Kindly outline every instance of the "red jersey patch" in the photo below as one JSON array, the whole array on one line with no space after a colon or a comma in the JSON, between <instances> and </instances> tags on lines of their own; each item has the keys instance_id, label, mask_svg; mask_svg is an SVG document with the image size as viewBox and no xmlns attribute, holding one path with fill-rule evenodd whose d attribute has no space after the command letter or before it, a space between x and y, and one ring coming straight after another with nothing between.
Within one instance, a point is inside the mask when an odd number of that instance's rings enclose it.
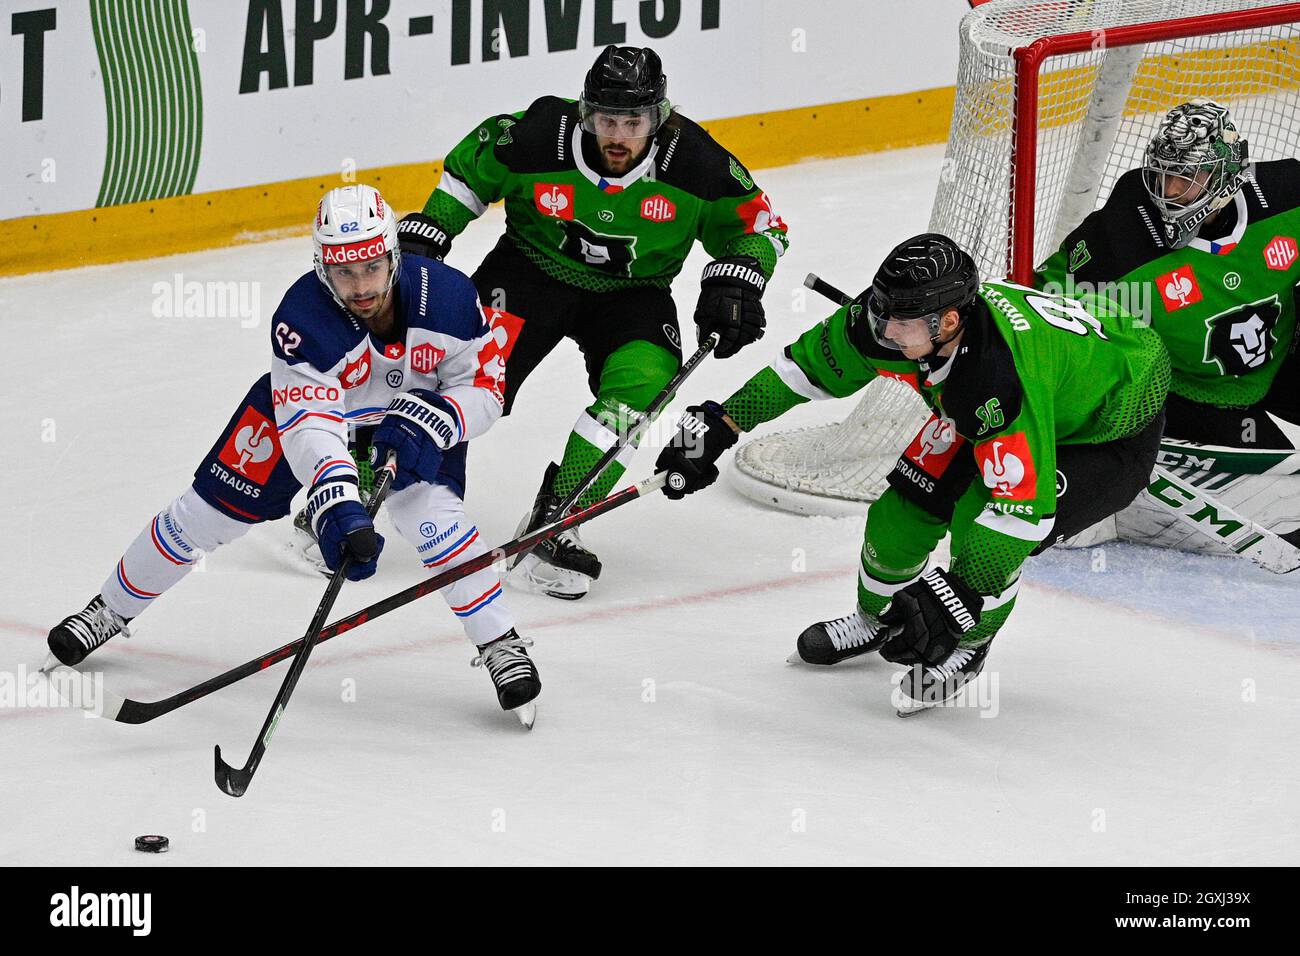
<instances>
[{"instance_id":1,"label":"red jersey patch","mask_svg":"<svg viewBox=\"0 0 1300 956\"><path fill-rule=\"evenodd\" d=\"M960 449L964 440L956 431L953 421L932 414L930 418L911 441L903 455L931 476L937 478L942 476Z\"/></svg>"},{"instance_id":2,"label":"red jersey patch","mask_svg":"<svg viewBox=\"0 0 1300 956\"><path fill-rule=\"evenodd\" d=\"M555 218L574 220L574 190L573 185L534 183L534 195L536 208L544 215Z\"/></svg>"},{"instance_id":3,"label":"red jersey patch","mask_svg":"<svg viewBox=\"0 0 1300 956\"><path fill-rule=\"evenodd\" d=\"M1200 288L1190 264L1182 266L1167 274L1161 276L1156 279L1156 286L1163 300L1167 312L1173 312L1201 301L1202 296Z\"/></svg>"},{"instance_id":4,"label":"red jersey patch","mask_svg":"<svg viewBox=\"0 0 1300 956\"><path fill-rule=\"evenodd\" d=\"M1298 255L1296 241L1293 237L1279 236L1273 238L1264 251L1264 256L1267 267L1271 270L1280 271L1287 271L1296 260Z\"/></svg>"},{"instance_id":5,"label":"red jersey patch","mask_svg":"<svg viewBox=\"0 0 1300 956\"><path fill-rule=\"evenodd\" d=\"M369 348L359 356L357 360L346 365L339 377L340 383L345 390L359 387L368 380L371 370L371 361Z\"/></svg>"},{"instance_id":6,"label":"red jersey patch","mask_svg":"<svg viewBox=\"0 0 1300 956\"><path fill-rule=\"evenodd\" d=\"M396 342L385 345L384 352L385 357L392 360L397 360L402 358L405 353L405 343Z\"/></svg>"},{"instance_id":7,"label":"red jersey patch","mask_svg":"<svg viewBox=\"0 0 1300 956\"><path fill-rule=\"evenodd\" d=\"M475 375L474 386L486 388L494 392L500 401L504 401L505 378L505 365L525 320L506 311L484 308L484 314L491 328L491 338L477 354L479 368Z\"/></svg>"},{"instance_id":8,"label":"red jersey patch","mask_svg":"<svg viewBox=\"0 0 1300 956\"><path fill-rule=\"evenodd\" d=\"M218 460L259 485L265 484L281 456L281 451L276 435L276 429L271 421L249 405L245 410L238 423L218 455Z\"/></svg>"},{"instance_id":9,"label":"red jersey patch","mask_svg":"<svg viewBox=\"0 0 1300 956\"><path fill-rule=\"evenodd\" d=\"M660 193L644 200L641 205L640 214L642 218L658 223L671 221L676 218L676 205Z\"/></svg>"},{"instance_id":10,"label":"red jersey patch","mask_svg":"<svg viewBox=\"0 0 1300 956\"><path fill-rule=\"evenodd\" d=\"M410 361L411 367L414 371L424 374L430 373L445 356L446 351L427 343L415 347L411 350Z\"/></svg>"},{"instance_id":11,"label":"red jersey patch","mask_svg":"<svg viewBox=\"0 0 1300 956\"><path fill-rule=\"evenodd\" d=\"M746 203L740 205L737 209L738 214L747 226L746 231L752 233L763 233L774 230L784 233L788 231L787 226L775 212L771 204L770 199L765 192L760 192L758 196Z\"/></svg>"},{"instance_id":12,"label":"red jersey patch","mask_svg":"<svg viewBox=\"0 0 1300 956\"><path fill-rule=\"evenodd\" d=\"M985 441L975 447L974 454L983 480L995 499L1010 500L1033 500L1036 496L1036 471L1025 432L1019 432Z\"/></svg>"}]
</instances>

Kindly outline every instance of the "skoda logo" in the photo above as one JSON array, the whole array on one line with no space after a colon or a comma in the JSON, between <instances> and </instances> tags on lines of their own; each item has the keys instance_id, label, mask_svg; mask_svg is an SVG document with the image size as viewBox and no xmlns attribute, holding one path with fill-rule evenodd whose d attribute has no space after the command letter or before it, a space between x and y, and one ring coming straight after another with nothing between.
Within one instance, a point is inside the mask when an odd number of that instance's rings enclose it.
<instances>
[{"instance_id":1,"label":"skoda logo","mask_svg":"<svg viewBox=\"0 0 1300 956\"><path fill-rule=\"evenodd\" d=\"M392 369L387 373L386 380L388 385L393 388L397 388L402 385L404 378L403 373L401 369Z\"/></svg>"}]
</instances>

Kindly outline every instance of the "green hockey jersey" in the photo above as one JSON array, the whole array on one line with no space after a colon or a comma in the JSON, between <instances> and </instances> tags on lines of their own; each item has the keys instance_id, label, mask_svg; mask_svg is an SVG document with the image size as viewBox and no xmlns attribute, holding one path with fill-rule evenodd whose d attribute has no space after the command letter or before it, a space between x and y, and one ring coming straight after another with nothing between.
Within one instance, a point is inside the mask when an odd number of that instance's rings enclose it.
<instances>
[{"instance_id":1,"label":"green hockey jersey","mask_svg":"<svg viewBox=\"0 0 1300 956\"><path fill-rule=\"evenodd\" d=\"M1040 268L1034 284L1046 290L1071 295L1091 291L1114 299L1131 313L1147 319L1163 339L1173 362L1172 392L1191 401L1223 407L1246 406L1262 400L1296 337L1297 297L1300 293L1300 161L1286 160L1256 164L1245 185L1208 231L1218 239L1195 238L1185 249L1169 250L1159 213L1143 188L1140 169L1122 175L1104 206L1086 218Z\"/></svg>"},{"instance_id":2,"label":"green hockey jersey","mask_svg":"<svg viewBox=\"0 0 1300 956\"><path fill-rule=\"evenodd\" d=\"M445 159L443 175L423 211L454 236L493 202L505 200L507 237L550 278L598 293L631 285L669 287L697 239L711 256L754 255L768 276L787 246L786 227L744 166L692 121L675 112L657 133L643 159L622 177L607 177L598 170L593 137L582 133L575 101L543 96L522 112L491 117L461 141Z\"/></svg>"},{"instance_id":3,"label":"green hockey jersey","mask_svg":"<svg viewBox=\"0 0 1300 956\"><path fill-rule=\"evenodd\" d=\"M969 641L986 640L1011 610L1018 571L1026 556L1050 534L1056 509L1058 445L1105 443L1137 433L1157 415L1166 399L1170 362L1158 336L1105 299L1069 300L1003 281L983 284L957 350L934 370L877 344L858 305L842 308L809 330L722 405L741 430L748 430L806 400L847 397L881 374L902 380L917 390L935 413L902 453L889 479L890 489L870 507L858 600L869 613L878 613L899 583L915 577L947 530L952 530L953 570L985 598L985 613Z\"/></svg>"}]
</instances>

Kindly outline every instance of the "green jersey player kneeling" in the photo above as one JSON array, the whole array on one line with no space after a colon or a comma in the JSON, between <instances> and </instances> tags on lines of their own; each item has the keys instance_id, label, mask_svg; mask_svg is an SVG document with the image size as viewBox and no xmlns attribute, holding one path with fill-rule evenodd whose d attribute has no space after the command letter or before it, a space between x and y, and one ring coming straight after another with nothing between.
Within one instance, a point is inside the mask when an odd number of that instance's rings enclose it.
<instances>
[{"instance_id":1,"label":"green jersey player kneeling","mask_svg":"<svg viewBox=\"0 0 1300 956\"><path fill-rule=\"evenodd\" d=\"M678 434L657 460L657 470L669 472L664 492L673 499L708 486L719 475L715 462L745 432L810 399L845 398L883 374L914 386L934 412L896 463L887 490L868 511L854 613L809 627L797 640L798 660L828 665L872 651L909 668L900 685L900 716L949 699L982 670L990 643L1013 609L1023 560L1129 504L1146 485L1156 457L1170 372L1169 359L1157 335L1105 300L1076 301L1001 281L980 284L975 263L951 239L928 233L908 240L889 253L867 291L797 339L726 401L689 407ZM931 553L950 531L952 560L947 571L932 564Z\"/></svg>"}]
</instances>

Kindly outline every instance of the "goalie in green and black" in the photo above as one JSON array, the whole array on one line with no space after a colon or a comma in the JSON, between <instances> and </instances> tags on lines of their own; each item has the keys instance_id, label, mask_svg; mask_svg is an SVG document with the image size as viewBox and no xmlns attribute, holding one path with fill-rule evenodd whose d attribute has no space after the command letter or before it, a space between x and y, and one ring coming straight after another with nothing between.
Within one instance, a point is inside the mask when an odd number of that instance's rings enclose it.
<instances>
[{"instance_id":1,"label":"goalie in green and black","mask_svg":"<svg viewBox=\"0 0 1300 956\"><path fill-rule=\"evenodd\" d=\"M559 462L549 466L525 528L544 520L546 510L574 490L600 457L631 429L683 362L680 335L670 287L697 240L714 259L704 270L695 317L700 339L718 333L717 357L729 357L764 334L763 290L787 244L785 226L743 165L696 124L672 108L659 58L651 49L608 46L588 73L579 101L550 96L539 98L526 111L490 117L447 154L441 179L422 212L408 215L398 227L404 249L442 259L456 236L494 201L505 200L506 232L472 277L504 343L507 415L529 373L566 337L575 340L583 353L593 403L579 415ZM581 598L601 570L597 559L573 531L525 558L511 575L511 582L558 597ZM578 502L582 507L606 496L636 449L628 446Z\"/></svg>"},{"instance_id":2,"label":"goalie in green and black","mask_svg":"<svg viewBox=\"0 0 1300 956\"><path fill-rule=\"evenodd\" d=\"M815 625L799 636L799 658L824 665L878 649L886 659L912 666L901 685L900 714L946 700L981 671L992 640L1014 608L1023 560L1129 504L1146 484L1156 456L1169 377L1169 359L1157 335L1105 300L1075 301L1004 282L979 282L973 260L945 236L927 234L908 240L890 252L867 291L808 331L724 402L691 407L680 433L661 454L655 468L669 472L664 493L675 498L707 486L717 477L716 460L740 435L808 400L847 397L883 374L913 386L934 412L897 461L886 491L868 510L854 612L843 618ZM952 560L947 570L931 566L931 552L950 532Z\"/></svg>"},{"instance_id":3,"label":"goalie in green and black","mask_svg":"<svg viewBox=\"0 0 1300 956\"><path fill-rule=\"evenodd\" d=\"M1203 444L1264 449L1300 447L1300 357L1296 353L1297 299L1300 294L1300 163L1295 159L1250 163L1247 145L1226 108L1210 100L1194 100L1170 110L1146 150L1143 166L1120 175L1104 205L1086 218L1039 268L1035 286L1067 295L1089 290L1109 297L1147 320L1163 339L1172 359L1172 379L1166 413L1166 437Z\"/></svg>"}]
</instances>

